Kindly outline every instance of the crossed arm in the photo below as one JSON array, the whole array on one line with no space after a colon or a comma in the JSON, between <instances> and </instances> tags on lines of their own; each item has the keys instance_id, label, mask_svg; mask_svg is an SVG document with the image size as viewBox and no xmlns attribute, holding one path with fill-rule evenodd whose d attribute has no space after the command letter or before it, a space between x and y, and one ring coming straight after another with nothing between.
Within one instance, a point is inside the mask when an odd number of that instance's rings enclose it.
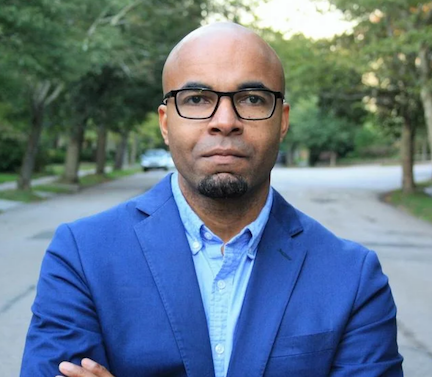
<instances>
[{"instance_id":1,"label":"crossed arm","mask_svg":"<svg viewBox=\"0 0 432 377\"><path fill-rule=\"evenodd\" d=\"M59 369L62 374L67 377L114 377L106 368L90 359L84 358L81 362L81 366L76 365L72 363L65 361L59 364ZM64 377L62 376L56 376L59 377Z\"/></svg>"}]
</instances>

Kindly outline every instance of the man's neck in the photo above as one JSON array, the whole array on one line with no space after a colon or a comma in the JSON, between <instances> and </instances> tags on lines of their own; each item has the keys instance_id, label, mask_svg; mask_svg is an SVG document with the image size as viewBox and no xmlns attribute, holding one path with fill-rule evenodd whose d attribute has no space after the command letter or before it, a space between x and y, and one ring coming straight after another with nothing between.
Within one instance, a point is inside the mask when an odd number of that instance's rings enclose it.
<instances>
[{"instance_id":1,"label":"man's neck","mask_svg":"<svg viewBox=\"0 0 432 377\"><path fill-rule=\"evenodd\" d=\"M189 205L211 231L226 243L237 234L246 226L255 220L259 215L266 202L269 191L269 183L258 191L246 193L242 198L218 199L212 199L191 191L180 185L183 194Z\"/></svg>"}]
</instances>

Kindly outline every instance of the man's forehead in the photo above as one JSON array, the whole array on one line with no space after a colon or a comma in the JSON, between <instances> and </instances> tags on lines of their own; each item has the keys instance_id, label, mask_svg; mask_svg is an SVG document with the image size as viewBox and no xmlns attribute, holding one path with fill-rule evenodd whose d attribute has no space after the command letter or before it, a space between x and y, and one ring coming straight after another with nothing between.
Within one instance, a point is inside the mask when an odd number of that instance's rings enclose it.
<instances>
[{"instance_id":1,"label":"man's forehead","mask_svg":"<svg viewBox=\"0 0 432 377\"><path fill-rule=\"evenodd\" d=\"M264 58L269 58L269 52L266 44L255 35L250 33L236 33L229 29L219 33L212 32L199 34L193 38L188 38L173 50L166 62L166 66L183 64L192 65L197 65L205 63L212 64L219 64L223 63L228 64L237 58L242 54L247 54L255 59Z\"/></svg>"},{"instance_id":2,"label":"man's forehead","mask_svg":"<svg viewBox=\"0 0 432 377\"><path fill-rule=\"evenodd\" d=\"M211 89L219 91L228 91L239 90L249 88L265 88L275 90L281 90L277 76L273 74L271 69L267 69L263 66L257 68L257 65L251 64L247 67L241 64L235 64L231 63L198 65L179 64L169 73L165 79L165 91L176 89L192 88L202 88Z\"/></svg>"},{"instance_id":3,"label":"man's forehead","mask_svg":"<svg viewBox=\"0 0 432 377\"><path fill-rule=\"evenodd\" d=\"M217 72L222 75L221 79L227 79L232 78L236 85L241 86L243 81L262 82L263 87L270 76L281 76L277 73L283 74L279 59L274 52L262 39L252 32L242 27L228 27L221 27L209 28L186 37L173 51L167 60L164 70L164 90L170 90L169 86L176 85L185 85L190 81L203 81L208 85L214 85L210 82L205 82L207 77Z\"/></svg>"}]
</instances>

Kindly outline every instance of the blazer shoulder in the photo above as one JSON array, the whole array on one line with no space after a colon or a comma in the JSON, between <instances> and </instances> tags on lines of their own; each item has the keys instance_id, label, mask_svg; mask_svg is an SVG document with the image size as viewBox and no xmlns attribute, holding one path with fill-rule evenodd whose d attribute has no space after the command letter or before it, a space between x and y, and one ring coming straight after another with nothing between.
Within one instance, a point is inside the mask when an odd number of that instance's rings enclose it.
<instances>
[{"instance_id":1,"label":"blazer shoulder","mask_svg":"<svg viewBox=\"0 0 432 377\"><path fill-rule=\"evenodd\" d=\"M73 231L79 231L83 229L89 231L92 229L118 230L119 227L132 226L154 213L171 199L173 198L171 188L169 175L163 179L148 191L96 214L81 218L67 224Z\"/></svg>"}]
</instances>

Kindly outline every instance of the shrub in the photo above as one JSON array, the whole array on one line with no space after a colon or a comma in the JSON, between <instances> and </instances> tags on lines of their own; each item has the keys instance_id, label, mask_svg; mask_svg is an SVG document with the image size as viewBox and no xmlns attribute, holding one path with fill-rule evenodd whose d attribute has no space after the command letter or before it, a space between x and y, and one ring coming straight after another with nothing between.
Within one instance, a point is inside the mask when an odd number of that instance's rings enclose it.
<instances>
[{"instance_id":1,"label":"shrub","mask_svg":"<svg viewBox=\"0 0 432 377\"><path fill-rule=\"evenodd\" d=\"M0 172L18 172L21 165L22 159L24 152L24 145L22 141L18 139L11 136L0 136Z\"/></svg>"}]
</instances>

